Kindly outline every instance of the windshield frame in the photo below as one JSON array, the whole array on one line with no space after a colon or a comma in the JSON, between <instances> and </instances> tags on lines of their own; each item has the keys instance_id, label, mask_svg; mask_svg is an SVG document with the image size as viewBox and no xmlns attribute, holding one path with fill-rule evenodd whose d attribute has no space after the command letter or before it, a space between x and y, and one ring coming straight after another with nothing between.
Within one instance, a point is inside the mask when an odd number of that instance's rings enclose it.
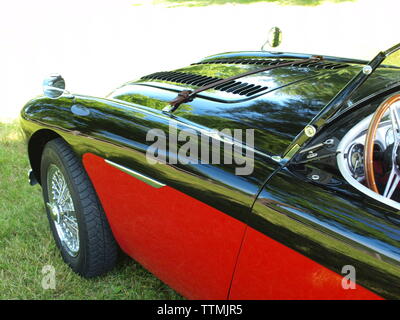
<instances>
[{"instance_id":1,"label":"windshield frame","mask_svg":"<svg viewBox=\"0 0 400 320\"><path fill-rule=\"evenodd\" d=\"M397 44L390 48L384 52L385 56L386 57L387 57L392 54L396 52L400 49L400 43L398 44Z\"/></svg>"},{"instance_id":2,"label":"windshield frame","mask_svg":"<svg viewBox=\"0 0 400 320\"><path fill-rule=\"evenodd\" d=\"M347 103L352 95L375 71L379 67L380 67L387 57L400 50L400 43L384 51L379 52L371 61L364 65L359 73L332 99L314 118L310 123L318 128L323 125L326 121L344 108L346 109Z\"/></svg>"},{"instance_id":3,"label":"windshield frame","mask_svg":"<svg viewBox=\"0 0 400 320\"><path fill-rule=\"evenodd\" d=\"M337 116L339 112L343 111L343 109L347 111L353 107L347 105L351 97L356 91L374 72L377 68L381 66L385 59L394 53L400 51L400 43L399 43L386 50L379 52L371 61L363 65L359 73L351 79L321 111L311 120L307 127L312 127L314 132L311 136L304 130L298 134L298 135L292 142L285 151L282 158L287 160L285 162L291 159L295 152L293 151L305 146L307 143L319 130L330 119Z\"/></svg>"}]
</instances>

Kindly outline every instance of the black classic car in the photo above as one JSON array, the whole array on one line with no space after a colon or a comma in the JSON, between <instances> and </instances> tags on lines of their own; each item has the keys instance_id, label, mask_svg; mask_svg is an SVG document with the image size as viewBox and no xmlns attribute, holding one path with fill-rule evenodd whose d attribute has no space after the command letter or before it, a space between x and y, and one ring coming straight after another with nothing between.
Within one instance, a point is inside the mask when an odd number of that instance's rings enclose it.
<instances>
[{"instance_id":1,"label":"black classic car","mask_svg":"<svg viewBox=\"0 0 400 320\"><path fill-rule=\"evenodd\" d=\"M53 75L44 81L44 94L28 102L21 111L21 125L27 142L31 171L29 175L31 184L40 183L52 233L66 263L82 277L95 277L113 269L120 249L188 299L400 299L400 168L400 68L399 44L368 61L326 56L266 51L225 53L211 56L178 70L157 72L124 84L104 98L68 93L61 75Z\"/></svg>"}]
</instances>

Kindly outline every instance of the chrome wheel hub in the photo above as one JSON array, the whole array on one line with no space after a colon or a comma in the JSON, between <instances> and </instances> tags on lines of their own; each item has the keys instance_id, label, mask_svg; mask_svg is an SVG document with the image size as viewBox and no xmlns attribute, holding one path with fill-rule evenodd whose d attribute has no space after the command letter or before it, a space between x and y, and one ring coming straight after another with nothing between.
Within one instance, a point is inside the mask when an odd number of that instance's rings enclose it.
<instances>
[{"instance_id":1,"label":"chrome wheel hub","mask_svg":"<svg viewBox=\"0 0 400 320\"><path fill-rule=\"evenodd\" d=\"M49 167L47 174L48 198L47 206L62 246L65 248L69 255L75 257L79 251L79 229L75 210L69 188L63 175L59 168L52 163Z\"/></svg>"}]
</instances>

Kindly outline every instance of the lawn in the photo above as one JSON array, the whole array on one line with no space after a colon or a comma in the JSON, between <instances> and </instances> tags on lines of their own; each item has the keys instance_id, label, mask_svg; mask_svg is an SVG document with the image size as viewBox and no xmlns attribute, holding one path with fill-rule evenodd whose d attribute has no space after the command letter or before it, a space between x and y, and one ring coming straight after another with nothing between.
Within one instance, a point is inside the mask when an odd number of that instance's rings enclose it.
<instances>
[{"instance_id":1,"label":"lawn","mask_svg":"<svg viewBox=\"0 0 400 320\"><path fill-rule=\"evenodd\" d=\"M29 164L24 144L16 123L6 124L0 122L0 272L0 299L182 299L179 295L127 256L122 255L116 268L105 276L94 279L86 280L75 274L64 264L52 238L49 228L42 199L40 186L30 186L27 179ZM47 265L54 266L56 283L55 289L42 289L42 268Z\"/></svg>"}]
</instances>

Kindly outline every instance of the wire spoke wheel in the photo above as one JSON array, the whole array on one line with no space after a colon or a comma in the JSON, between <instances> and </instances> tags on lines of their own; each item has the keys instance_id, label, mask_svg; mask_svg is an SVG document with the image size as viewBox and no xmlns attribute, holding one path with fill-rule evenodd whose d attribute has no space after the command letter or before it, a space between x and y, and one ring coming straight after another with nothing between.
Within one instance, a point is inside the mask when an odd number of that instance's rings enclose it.
<instances>
[{"instance_id":1,"label":"wire spoke wheel","mask_svg":"<svg viewBox=\"0 0 400 320\"><path fill-rule=\"evenodd\" d=\"M114 238L103 209L92 184L81 162L68 143L61 138L57 138L48 142L45 146L42 155L40 173L44 200L52 234L63 259L71 268L75 272L84 277L89 278L101 275L112 269L117 261L118 251L118 246Z\"/></svg>"},{"instance_id":2,"label":"wire spoke wheel","mask_svg":"<svg viewBox=\"0 0 400 320\"><path fill-rule=\"evenodd\" d=\"M63 175L59 168L55 164L51 164L47 173L48 197L49 201L47 204L58 235L62 245L70 255L74 257L78 254L80 245L79 232L79 228L74 206L70 191Z\"/></svg>"}]
</instances>

